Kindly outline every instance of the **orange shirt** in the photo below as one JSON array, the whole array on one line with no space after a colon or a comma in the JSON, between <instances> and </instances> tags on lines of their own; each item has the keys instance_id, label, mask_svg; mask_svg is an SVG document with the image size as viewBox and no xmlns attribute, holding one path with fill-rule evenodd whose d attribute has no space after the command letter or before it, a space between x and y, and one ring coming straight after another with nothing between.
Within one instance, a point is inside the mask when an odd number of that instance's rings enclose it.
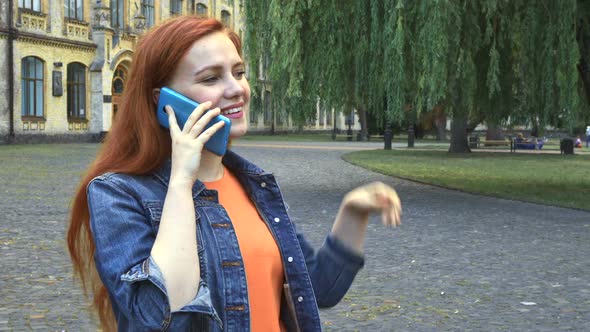
<instances>
[{"instance_id":1,"label":"orange shirt","mask_svg":"<svg viewBox=\"0 0 590 332\"><path fill-rule=\"evenodd\" d=\"M228 169L224 168L224 177L217 181L204 183L208 189L217 190L220 204L224 207L230 218L236 233L244 264L247 281L251 326L251 331L281 331L283 327L280 321L280 309L283 279L283 267L280 252L272 234L237 179Z\"/></svg>"}]
</instances>

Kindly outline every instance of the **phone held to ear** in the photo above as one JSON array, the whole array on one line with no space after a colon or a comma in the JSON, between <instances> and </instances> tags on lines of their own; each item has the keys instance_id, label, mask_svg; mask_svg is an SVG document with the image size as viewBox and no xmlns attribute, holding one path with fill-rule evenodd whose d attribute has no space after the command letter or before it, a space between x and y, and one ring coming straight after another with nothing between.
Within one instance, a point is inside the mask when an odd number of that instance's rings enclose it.
<instances>
[{"instance_id":1,"label":"phone held to ear","mask_svg":"<svg viewBox=\"0 0 590 332\"><path fill-rule=\"evenodd\" d=\"M157 117L161 126L169 129L168 115L165 111L164 107L169 104L174 111L177 120L178 126L182 129L190 115L199 104L195 101L167 87L161 87L157 109ZM218 115L213 120L208 123L203 131L220 121L225 122L225 125L214 134L205 145L206 149L220 156L224 155L227 148L231 125L231 121L226 116Z\"/></svg>"}]
</instances>

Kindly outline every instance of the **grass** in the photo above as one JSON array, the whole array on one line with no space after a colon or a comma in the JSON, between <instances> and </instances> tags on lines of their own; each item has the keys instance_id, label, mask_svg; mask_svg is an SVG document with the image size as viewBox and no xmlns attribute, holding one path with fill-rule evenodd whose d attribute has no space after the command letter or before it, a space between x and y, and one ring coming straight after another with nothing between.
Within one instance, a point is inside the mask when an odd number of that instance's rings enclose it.
<instances>
[{"instance_id":1,"label":"grass","mask_svg":"<svg viewBox=\"0 0 590 332\"><path fill-rule=\"evenodd\" d=\"M479 152L467 154L450 154L445 151L374 150L355 152L344 155L344 159L359 166L384 174L408 179L424 183L475 193L498 197L571 208L590 210L590 155L581 155L565 156L554 154L520 154Z\"/></svg>"}]
</instances>

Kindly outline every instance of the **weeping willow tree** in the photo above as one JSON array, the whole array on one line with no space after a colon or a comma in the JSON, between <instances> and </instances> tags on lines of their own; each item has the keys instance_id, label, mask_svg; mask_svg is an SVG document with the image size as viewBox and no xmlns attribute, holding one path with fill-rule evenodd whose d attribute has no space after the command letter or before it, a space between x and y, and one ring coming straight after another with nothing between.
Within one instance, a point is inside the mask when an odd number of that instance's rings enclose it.
<instances>
[{"instance_id":1,"label":"weeping willow tree","mask_svg":"<svg viewBox=\"0 0 590 332\"><path fill-rule=\"evenodd\" d=\"M252 65L253 76L265 78L272 83L273 107L288 112L298 124L315 117L318 98L328 107L340 110L356 109L359 113L370 112L381 124L414 119L421 113L442 105L452 119L450 152L469 152L467 137L470 120L484 121L491 126L522 124L542 129L549 125L571 130L586 106L580 99L581 81L578 69L580 58L579 35L580 11L590 6L581 6L582 0L551 1L501 0L472 1L468 0L321 0L246 0L246 53ZM253 81L255 94L260 95L260 85Z\"/></svg>"}]
</instances>

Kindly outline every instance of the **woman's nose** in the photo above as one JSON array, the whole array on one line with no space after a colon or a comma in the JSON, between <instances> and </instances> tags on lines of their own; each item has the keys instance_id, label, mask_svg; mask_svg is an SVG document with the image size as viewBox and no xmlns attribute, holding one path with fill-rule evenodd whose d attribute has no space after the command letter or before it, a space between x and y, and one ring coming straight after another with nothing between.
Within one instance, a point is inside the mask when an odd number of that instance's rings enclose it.
<instances>
[{"instance_id":1,"label":"woman's nose","mask_svg":"<svg viewBox=\"0 0 590 332\"><path fill-rule=\"evenodd\" d=\"M231 76L227 81L225 89L225 97L229 99L233 98L237 96L242 96L244 92L244 88L241 83L241 80L237 79L232 74Z\"/></svg>"}]
</instances>

